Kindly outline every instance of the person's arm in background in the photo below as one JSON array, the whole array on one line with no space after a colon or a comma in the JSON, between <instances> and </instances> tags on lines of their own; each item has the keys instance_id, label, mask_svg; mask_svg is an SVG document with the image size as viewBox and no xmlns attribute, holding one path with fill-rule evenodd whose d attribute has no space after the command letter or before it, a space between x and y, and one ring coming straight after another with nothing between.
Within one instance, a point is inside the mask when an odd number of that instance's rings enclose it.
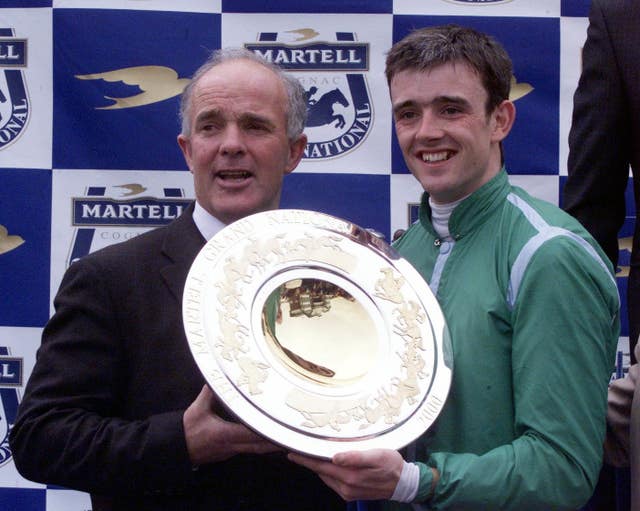
<instances>
[{"instance_id":1,"label":"person's arm in background","mask_svg":"<svg viewBox=\"0 0 640 511\"><path fill-rule=\"evenodd\" d=\"M573 116L569 139L568 176L564 189L564 209L581 222L600 244L615 267L618 259L618 232L625 219L625 192L629 174L630 120L619 72L619 64L612 46L609 31L617 29L607 25L599 0L593 0L590 13L588 33L582 56L582 71L574 99Z\"/></svg>"},{"instance_id":2,"label":"person's arm in background","mask_svg":"<svg viewBox=\"0 0 640 511\"><path fill-rule=\"evenodd\" d=\"M609 388L608 395L607 424L607 432L604 447L604 461L608 464L618 467L629 467L630 433L630 420L632 404L635 389L640 379L640 365L636 363L631 366L627 375L612 382ZM635 354L637 360L640 355L640 344L636 344Z\"/></svg>"}]
</instances>

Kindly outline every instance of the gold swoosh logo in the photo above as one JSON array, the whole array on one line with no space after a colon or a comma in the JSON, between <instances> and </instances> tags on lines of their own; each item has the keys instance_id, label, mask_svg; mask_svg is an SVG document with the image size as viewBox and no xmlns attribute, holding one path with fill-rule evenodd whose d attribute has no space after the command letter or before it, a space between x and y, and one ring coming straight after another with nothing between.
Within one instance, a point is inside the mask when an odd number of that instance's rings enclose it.
<instances>
[{"instance_id":1,"label":"gold swoosh logo","mask_svg":"<svg viewBox=\"0 0 640 511\"><path fill-rule=\"evenodd\" d=\"M162 101L181 94L191 79L185 78L179 78L177 72L167 66L139 66L98 73L74 76L79 80L103 80L107 82L122 82L128 85L137 86L142 92L126 97L117 97L103 96L107 99L114 101L111 105L103 107L95 107L99 110L121 109L137 107Z\"/></svg>"},{"instance_id":2,"label":"gold swoosh logo","mask_svg":"<svg viewBox=\"0 0 640 511\"><path fill-rule=\"evenodd\" d=\"M123 189L127 191L122 196L128 196L137 195L142 193L148 189L141 184L133 183L129 184L117 185L114 187Z\"/></svg>"},{"instance_id":3,"label":"gold swoosh logo","mask_svg":"<svg viewBox=\"0 0 640 511\"><path fill-rule=\"evenodd\" d=\"M525 96L534 90L534 87L529 84L530 83L522 82L518 83L516 77L512 74L511 82L511 86L509 96L510 101L515 101Z\"/></svg>"},{"instance_id":4,"label":"gold swoosh logo","mask_svg":"<svg viewBox=\"0 0 640 511\"><path fill-rule=\"evenodd\" d=\"M308 40L317 37L320 33L311 28L302 28L300 29L286 31L287 33L296 34L300 36L292 42L296 42Z\"/></svg>"},{"instance_id":5,"label":"gold swoosh logo","mask_svg":"<svg viewBox=\"0 0 640 511\"><path fill-rule=\"evenodd\" d=\"M0 255L11 251L21 245L25 242L23 238L19 236L15 235L9 235L6 227L0 224Z\"/></svg>"},{"instance_id":6,"label":"gold swoosh logo","mask_svg":"<svg viewBox=\"0 0 640 511\"><path fill-rule=\"evenodd\" d=\"M618 239L618 245L620 252L625 250L630 253L632 250L633 236L629 237L621 238ZM630 266L618 266L616 274L616 277L629 277Z\"/></svg>"}]
</instances>

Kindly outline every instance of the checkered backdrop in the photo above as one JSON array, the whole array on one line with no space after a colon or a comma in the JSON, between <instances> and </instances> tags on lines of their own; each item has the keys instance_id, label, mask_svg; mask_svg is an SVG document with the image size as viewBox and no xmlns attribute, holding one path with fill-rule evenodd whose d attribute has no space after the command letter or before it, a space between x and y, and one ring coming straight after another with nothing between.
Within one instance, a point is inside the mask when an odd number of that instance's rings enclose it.
<instances>
[{"instance_id":1,"label":"checkered backdrop","mask_svg":"<svg viewBox=\"0 0 640 511\"><path fill-rule=\"evenodd\" d=\"M285 181L281 206L324 211L378 231L387 236L414 221L421 189L407 171L393 135L387 87L383 75L385 51L414 27L453 22L472 26L497 36L514 60L516 84L513 90L519 116L505 147L507 166L514 183L557 205L566 170L567 142L573 94L579 74L581 46L586 36L588 0L282 0L275 2L246 0L0 0L0 509L27 511L82 511L90 509L89 497L83 493L36 484L21 478L14 466L6 437L33 365L42 329L51 312L51 301L66 268L76 258L174 219L193 196L192 180L176 143L178 96L189 77L213 48L245 45L292 70L317 102L311 109L308 129L309 145L303 162ZM627 268L619 268L619 286L625 291ZM621 233L621 246L627 250L631 228Z\"/></svg>"}]
</instances>

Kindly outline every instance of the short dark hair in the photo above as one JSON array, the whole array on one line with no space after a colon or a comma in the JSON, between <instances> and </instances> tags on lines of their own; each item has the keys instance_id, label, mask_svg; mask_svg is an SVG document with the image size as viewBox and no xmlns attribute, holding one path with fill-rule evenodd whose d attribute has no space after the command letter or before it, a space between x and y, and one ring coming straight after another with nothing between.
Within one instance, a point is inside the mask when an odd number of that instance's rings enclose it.
<instances>
[{"instance_id":1,"label":"short dark hair","mask_svg":"<svg viewBox=\"0 0 640 511\"><path fill-rule=\"evenodd\" d=\"M182 135L190 136L190 114L192 94L199 79L211 69L223 63L235 60L247 60L255 62L272 71L281 81L285 89L287 97L287 109L286 113L287 124L286 128L288 138L292 141L298 138L303 132L307 116L307 101L304 89L298 80L279 66L266 60L261 56L247 49L238 47L239 48L224 48L213 51L208 58L193 75L191 80L182 93L180 107L180 116Z\"/></svg>"},{"instance_id":2,"label":"short dark hair","mask_svg":"<svg viewBox=\"0 0 640 511\"><path fill-rule=\"evenodd\" d=\"M488 95L486 110L489 114L500 104L509 97L513 69L511 59L500 43L492 37L467 27L451 24L417 29L392 46L387 55L385 73L389 85L396 74L402 71L409 70L425 71L442 64L453 62L464 62L477 72Z\"/></svg>"}]
</instances>

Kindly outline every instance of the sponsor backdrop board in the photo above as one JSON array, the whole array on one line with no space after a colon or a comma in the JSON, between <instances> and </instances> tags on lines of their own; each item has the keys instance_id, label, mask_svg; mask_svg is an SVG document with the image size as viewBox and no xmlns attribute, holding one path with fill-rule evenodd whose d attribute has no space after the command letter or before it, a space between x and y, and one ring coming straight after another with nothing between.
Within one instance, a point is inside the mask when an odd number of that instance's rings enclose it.
<instances>
[{"instance_id":1,"label":"sponsor backdrop board","mask_svg":"<svg viewBox=\"0 0 640 511\"><path fill-rule=\"evenodd\" d=\"M245 46L286 67L301 81L309 96L309 143L301 166L285 180L282 206L320 210L377 230L387 238L416 219L421 190L406 169L393 134L387 88L383 73L386 50L414 27L454 22L473 26L496 36L513 57L518 120L506 144L506 163L513 182L557 205L566 174L567 142L573 95L580 71L580 50L586 36L588 0L321 0L268 2L247 0L1 0L0 17L0 510L85 511L92 508L87 494L28 482L16 472L7 440L59 282L68 264L88 253L173 220L193 197L193 183L176 143L179 95L191 75L211 50L224 46ZM622 257L617 277L622 291L626 288L629 239L635 211L631 204L627 224L621 233ZM627 328L624 323L620 346L625 346Z\"/></svg>"}]
</instances>

